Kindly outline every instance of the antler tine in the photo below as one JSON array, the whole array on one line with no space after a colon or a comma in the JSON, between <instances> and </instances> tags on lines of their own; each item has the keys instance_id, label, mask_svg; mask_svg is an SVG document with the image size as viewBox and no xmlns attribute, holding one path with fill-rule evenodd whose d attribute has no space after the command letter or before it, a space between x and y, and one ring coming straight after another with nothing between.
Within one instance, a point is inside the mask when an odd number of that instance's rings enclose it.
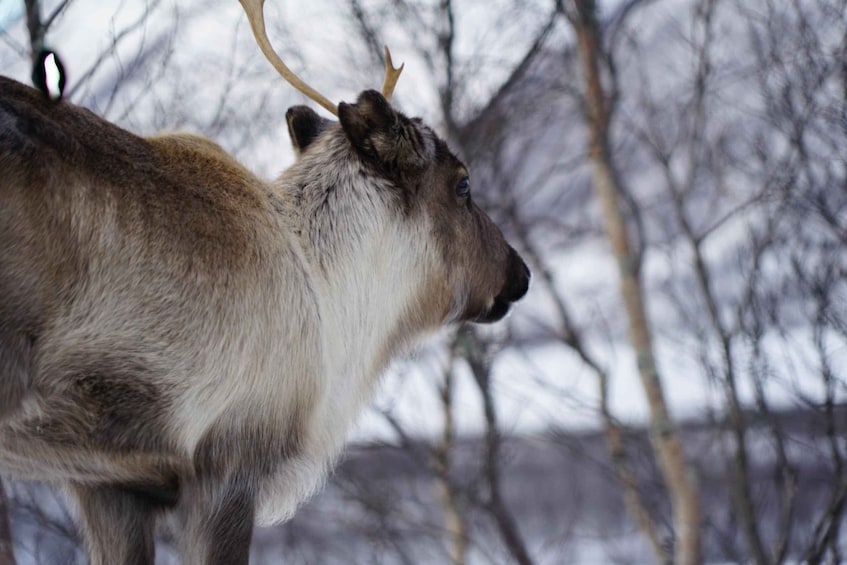
<instances>
[{"instance_id":1,"label":"antler tine","mask_svg":"<svg viewBox=\"0 0 847 565\"><path fill-rule=\"evenodd\" d=\"M245 10L255 38L264 55L285 80L306 96L337 116L338 112L336 105L307 84L287 67L272 47L266 33L263 10L264 0L239 0Z\"/></svg>"},{"instance_id":2,"label":"antler tine","mask_svg":"<svg viewBox=\"0 0 847 565\"><path fill-rule=\"evenodd\" d=\"M398 68L394 68L390 52L387 46L384 46L385 62L385 76L382 88L382 94L387 100L391 99L395 86L404 67L404 63Z\"/></svg>"}]
</instances>

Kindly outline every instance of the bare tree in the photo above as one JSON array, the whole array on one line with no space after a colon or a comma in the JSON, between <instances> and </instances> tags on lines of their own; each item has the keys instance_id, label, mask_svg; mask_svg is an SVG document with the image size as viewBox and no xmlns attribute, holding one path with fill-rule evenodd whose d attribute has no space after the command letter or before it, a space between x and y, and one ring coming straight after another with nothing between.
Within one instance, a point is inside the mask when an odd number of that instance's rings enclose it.
<instances>
[{"instance_id":1,"label":"bare tree","mask_svg":"<svg viewBox=\"0 0 847 565\"><path fill-rule=\"evenodd\" d=\"M486 423L485 434L485 457L483 465L487 489L486 507L493 517L508 550L515 561L523 565L534 563L525 542L507 502L504 498L501 480L500 460L501 440L496 408L494 404L489 361L487 359L490 355L487 349L490 345L475 339L472 329L465 327L460 338L464 349L464 357L467 361L482 396Z\"/></svg>"},{"instance_id":2,"label":"bare tree","mask_svg":"<svg viewBox=\"0 0 847 565\"><path fill-rule=\"evenodd\" d=\"M546 262L530 240L523 223L518 218L513 218L517 233L526 256L531 261L537 281L539 278L553 301L560 326L558 331L552 332L587 365L596 376L599 393L599 411L605 434L605 440L611 459L612 468L622 490L627 509L632 515L641 531L648 540L657 563L669 563L671 558L659 532L659 526L650 512L648 503L640 487L625 445L625 437L626 427L614 415L610 406L609 397L611 383L608 372L589 350L584 341L583 332L575 325L572 314L564 296L557 290L554 278Z\"/></svg>"},{"instance_id":3,"label":"bare tree","mask_svg":"<svg viewBox=\"0 0 847 565\"><path fill-rule=\"evenodd\" d=\"M608 238L620 270L622 296L629 319L629 337L637 358L638 369L651 411L651 437L672 501L676 539L674 561L680 564L702 563L700 498L693 472L685 457L676 427L669 413L651 342L651 334L645 312L645 295L640 276L643 234L633 234L623 214L627 197L610 152L609 126L613 111L613 99L602 84L601 67L606 58L602 52L596 5L592 0L575 0L565 11L576 33L585 84L585 107L589 141L589 154L596 193L602 207Z\"/></svg>"},{"instance_id":4,"label":"bare tree","mask_svg":"<svg viewBox=\"0 0 847 565\"><path fill-rule=\"evenodd\" d=\"M453 477L452 464L452 452L455 447L455 433L453 419L454 406L453 401L453 395L455 376L453 365L455 361L454 354L455 348L451 348L451 353L447 368L444 372L444 379L439 391L443 412L443 420L441 442L435 446L435 463L441 494L445 529L448 537L449 553L455 565L464 565L466 561L466 554L467 528L463 514L460 507L459 494Z\"/></svg>"},{"instance_id":5,"label":"bare tree","mask_svg":"<svg viewBox=\"0 0 847 565\"><path fill-rule=\"evenodd\" d=\"M686 250L674 270L674 282L666 287L685 327L697 339L696 354L703 374L722 393L715 419L715 440L724 446L726 490L720 493L731 509L726 524L712 518L706 529L720 532L729 558L764 563L781 563L802 549L804 502L798 497L809 458L838 472L841 445L830 443L830 455L810 451L800 458L792 450L793 437L774 405L774 386L784 378L773 340L787 353L807 347L795 330L799 325L811 329L813 348L818 351L818 366L804 369L806 383L819 373L824 393L821 415L829 432L844 425L835 416L834 389L842 381L828 362L835 333L830 325L844 314L827 302L840 291L829 273L843 271L843 258L830 253L840 230L821 213L811 222L829 226L823 233L810 226L808 213L815 209L840 210L844 198L828 147L839 146L843 132L824 116L838 115L845 104L831 93L842 85L840 55L843 51L843 3L802 4L705 2L692 5L690 25L679 31L692 64L678 92L650 92L656 75L648 70L638 75L638 98L623 119L647 160L641 166L655 167L664 199L656 208L664 214L664 237ZM818 514L812 546L837 552L838 543L823 533L840 520L838 480L825 510ZM653 65L631 37L627 47L636 66L646 69ZM727 58L727 45L748 45L751 56ZM797 389L791 401L810 407L818 403ZM807 314L797 315L796 305L817 296ZM773 455L773 464L761 461L763 439ZM733 545L738 530L744 547ZM822 303L829 321L821 323ZM722 256L714 255L715 246L724 249ZM745 237L736 237L740 225Z\"/></svg>"},{"instance_id":6,"label":"bare tree","mask_svg":"<svg viewBox=\"0 0 847 565\"><path fill-rule=\"evenodd\" d=\"M654 151L666 181L665 185L675 218L682 232L682 236L691 248L695 276L710 327L717 340L721 358L720 367L713 370L719 375L730 416L729 428L734 435L735 451L732 462L734 473L730 484L734 486L731 500L737 506L748 548L756 563L763 564L769 562L758 531L750 484L748 450L746 443L746 426L738 392L738 373L733 355L730 331L720 317L718 301L713 288L712 275L704 260L703 247L705 240L712 231L697 232L688 217L687 196L695 192L699 162L703 162L702 155L707 151L704 133L707 117L704 99L712 70L709 47L714 39L713 18L716 2L708 1L700 4L695 13L700 35L696 52L696 70L693 78L692 99L687 106L691 117L683 131L690 137L686 143L679 143ZM687 158L690 165L683 180L679 180L671 166L673 152L681 148L689 150ZM654 149L659 147L656 143L645 140Z\"/></svg>"}]
</instances>

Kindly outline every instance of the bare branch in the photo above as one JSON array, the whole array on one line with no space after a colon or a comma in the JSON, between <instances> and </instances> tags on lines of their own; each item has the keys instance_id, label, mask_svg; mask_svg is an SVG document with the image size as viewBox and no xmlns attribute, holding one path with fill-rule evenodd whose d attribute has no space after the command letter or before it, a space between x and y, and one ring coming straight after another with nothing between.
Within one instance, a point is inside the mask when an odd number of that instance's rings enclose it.
<instances>
[{"instance_id":1,"label":"bare branch","mask_svg":"<svg viewBox=\"0 0 847 565\"><path fill-rule=\"evenodd\" d=\"M52 25L57 18L64 13L67 8L71 4L72 0L62 0L54 9L52 13L48 16L44 23L44 29L49 30Z\"/></svg>"},{"instance_id":2,"label":"bare branch","mask_svg":"<svg viewBox=\"0 0 847 565\"><path fill-rule=\"evenodd\" d=\"M523 538L503 496L500 478L500 452L501 440L491 385L490 368L487 364L481 343L470 328L466 327L459 331L460 346L464 351L464 356L469 365L483 400L486 425L486 446L484 467L489 493L488 508L494 518L500 533L512 557L521 565L529 565L533 563Z\"/></svg>"}]
</instances>

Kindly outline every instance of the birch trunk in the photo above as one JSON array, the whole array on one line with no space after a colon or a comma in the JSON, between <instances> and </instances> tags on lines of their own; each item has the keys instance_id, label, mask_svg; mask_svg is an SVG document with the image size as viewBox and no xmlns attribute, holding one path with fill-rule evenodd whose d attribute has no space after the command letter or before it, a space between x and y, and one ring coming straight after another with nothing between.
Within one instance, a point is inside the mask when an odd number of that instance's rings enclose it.
<instances>
[{"instance_id":1,"label":"birch trunk","mask_svg":"<svg viewBox=\"0 0 847 565\"><path fill-rule=\"evenodd\" d=\"M647 398L650 414L651 440L672 505L675 536L674 561L677 565L694 565L702 563L700 497L694 474L685 458L678 433L668 410L653 351L651 336L645 310L644 292L640 275L640 254L631 248L625 216L621 209L624 199L624 193L609 150L608 130L611 107L600 77L600 63L602 56L597 25L595 17L596 9L594 0L573 0L574 12L570 18L576 33L581 66L585 83L585 109L589 143L589 152L594 190L601 206L606 233L619 267L620 291L629 321L628 335L636 356L639 375Z\"/></svg>"}]
</instances>

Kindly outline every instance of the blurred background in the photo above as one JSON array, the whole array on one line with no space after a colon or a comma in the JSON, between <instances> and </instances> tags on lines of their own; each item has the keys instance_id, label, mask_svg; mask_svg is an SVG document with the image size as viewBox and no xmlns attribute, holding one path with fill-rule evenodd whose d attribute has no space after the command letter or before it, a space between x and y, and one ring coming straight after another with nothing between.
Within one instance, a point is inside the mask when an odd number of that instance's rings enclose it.
<instances>
[{"instance_id":1,"label":"blurred background","mask_svg":"<svg viewBox=\"0 0 847 565\"><path fill-rule=\"evenodd\" d=\"M268 0L265 10L272 43L292 69L332 100L354 100L359 91L382 84L382 44L406 67L395 92L394 105L434 127L470 166L474 197L495 219L535 273L530 293L503 324L447 330L392 366L372 406L354 431L346 457L321 492L287 524L257 530L252 551L254 563L548 564L580 563L840 563L847 552L847 441L847 0ZM0 73L29 83L33 45L45 44L61 53L68 73L67 98L138 134L179 130L205 134L267 179L293 163L283 112L304 100L274 72L257 48L236 0L0 0ZM85 560L64 498L43 486L5 481L5 501L0 497L0 563L13 545L18 563L77 563ZM163 528L158 562L174 562L172 536Z\"/></svg>"}]
</instances>

